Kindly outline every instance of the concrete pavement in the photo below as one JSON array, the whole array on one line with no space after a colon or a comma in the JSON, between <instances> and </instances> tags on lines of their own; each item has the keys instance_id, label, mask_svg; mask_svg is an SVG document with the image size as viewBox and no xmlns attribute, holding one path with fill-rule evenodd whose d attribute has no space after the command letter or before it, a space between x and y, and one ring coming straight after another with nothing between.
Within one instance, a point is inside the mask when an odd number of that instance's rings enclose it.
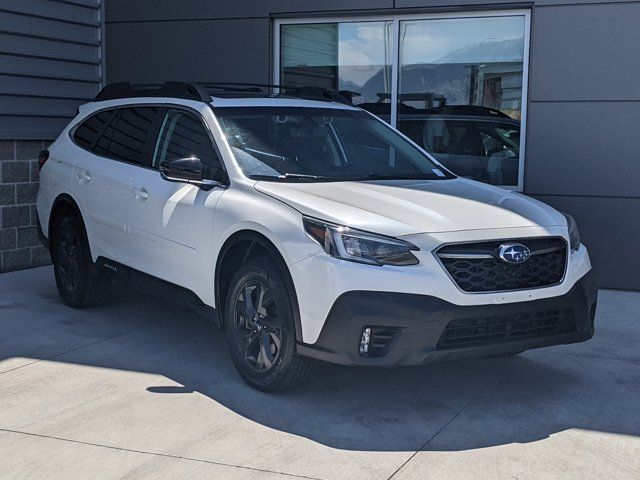
<instances>
[{"instance_id":1,"label":"concrete pavement","mask_svg":"<svg viewBox=\"0 0 640 480\"><path fill-rule=\"evenodd\" d=\"M530 351L511 359L492 358L390 370L358 369L319 364L312 380L299 390L271 396L249 389L238 377L227 354L224 337L210 322L164 300L137 292L121 292L107 306L78 312L63 305L57 295L50 267L0 275L0 479L86 479L225 478L402 479L640 479L640 293L601 291L595 337L587 343Z\"/></svg>"}]
</instances>

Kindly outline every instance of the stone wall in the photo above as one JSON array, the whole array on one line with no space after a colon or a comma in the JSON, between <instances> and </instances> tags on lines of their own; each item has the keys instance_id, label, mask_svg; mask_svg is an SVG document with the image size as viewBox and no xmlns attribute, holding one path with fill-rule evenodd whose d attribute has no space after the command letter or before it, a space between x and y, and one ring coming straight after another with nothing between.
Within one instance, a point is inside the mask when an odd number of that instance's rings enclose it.
<instances>
[{"instance_id":1,"label":"stone wall","mask_svg":"<svg viewBox=\"0 0 640 480\"><path fill-rule=\"evenodd\" d=\"M23 141L1 140L0 145L0 272L3 272L50 264L49 252L40 244L37 233L37 214L35 205L38 186L38 154L45 146L45 141Z\"/></svg>"}]
</instances>

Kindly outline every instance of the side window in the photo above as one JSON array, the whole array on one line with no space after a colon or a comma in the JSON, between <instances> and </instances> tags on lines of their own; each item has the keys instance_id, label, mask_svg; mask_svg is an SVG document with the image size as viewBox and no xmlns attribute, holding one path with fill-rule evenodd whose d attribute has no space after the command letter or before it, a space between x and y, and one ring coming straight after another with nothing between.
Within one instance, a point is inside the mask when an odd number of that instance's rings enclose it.
<instances>
[{"instance_id":1,"label":"side window","mask_svg":"<svg viewBox=\"0 0 640 480\"><path fill-rule=\"evenodd\" d=\"M84 121L80 126L76 128L74 135L74 139L76 143L87 150L94 151L100 139L113 122L116 111L114 110L108 110L93 115Z\"/></svg>"},{"instance_id":2,"label":"side window","mask_svg":"<svg viewBox=\"0 0 640 480\"><path fill-rule=\"evenodd\" d=\"M223 182L224 174L221 161L203 124L199 118L193 114L186 111L175 109L169 109L164 118L153 156L153 166L157 168L163 161L196 156L201 160L203 168L204 178Z\"/></svg>"},{"instance_id":3,"label":"side window","mask_svg":"<svg viewBox=\"0 0 640 480\"><path fill-rule=\"evenodd\" d=\"M109 139L108 145L103 145L107 149L106 153L100 153L111 158L145 166L150 166L150 160L147 153L146 146L152 134L152 129L154 121L159 111L159 107L134 107L120 109L113 131ZM101 142L99 140L98 145L102 148Z\"/></svg>"}]
</instances>

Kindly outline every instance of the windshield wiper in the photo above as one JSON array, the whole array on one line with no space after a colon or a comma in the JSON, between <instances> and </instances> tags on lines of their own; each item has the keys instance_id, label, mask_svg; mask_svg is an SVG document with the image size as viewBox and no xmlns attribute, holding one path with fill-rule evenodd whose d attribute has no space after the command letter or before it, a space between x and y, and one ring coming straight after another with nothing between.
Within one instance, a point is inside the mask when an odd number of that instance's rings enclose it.
<instances>
[{"instance_id":1,"label":"windshield wiper","mask_svg":"<svg viewBox=\"0 0 640 480\"><path fill-rule=\"evenodd\" d=\"M338 178L315 175L304 174L288 173L276 176L272 175L250 175L249 178L256 180L286 181L312 182L317 181L328 181L339 180Z\"/></svg>"},{"instance_id":2,"label":"windshield wiper","mask_svg":"<svg viewBox=\"0 0 640 480\"><path fill-rule=\"evenodd\" d=\"M441 179L434 174L432 175L428 174L416 175L390 175L370 174L351 178L354 181L379 180L430 180Z\"/></svg>"}]
</instances>

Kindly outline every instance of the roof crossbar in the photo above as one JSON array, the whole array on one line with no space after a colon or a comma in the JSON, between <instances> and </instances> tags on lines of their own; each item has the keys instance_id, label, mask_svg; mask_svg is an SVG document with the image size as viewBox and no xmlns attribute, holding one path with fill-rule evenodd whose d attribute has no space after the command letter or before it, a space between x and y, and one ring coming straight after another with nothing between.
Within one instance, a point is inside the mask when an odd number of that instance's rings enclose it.
<instances>
[{"instance_id":1,"label":"roof crossbar","mask_svg":"<svg viewBox=\"0 0 640 480\"><path fill-rule=\"evenodd\" d=\"M332 90L319 87L282 85L262 83L216 82L183 82L171 81L161 85L145 84L133 84L126 82L110 84L103 88L94 99L100 101L140 97L170 97L207 102L211 102L211 96L217 93L262 93L275 96L280 95L311 100L330 101L348 104L352 104L352 98L358 94L354 92Z\"/></svg>"},{"instance_id":2,"label":"roof crossbar","mask_svg":"<svg viewBox=\"0 0 640 480\"><path fill-rule=\"evenodd\" d=\"M113 83L106 86L101 90L95 98L95 101L100 101L129 98L138 97L168 97L207 102L211 101L210 95L199 85L185 82L170 81L161 85L145 84L132 84L128 82Z\"/></svg>"}]
</instances>

